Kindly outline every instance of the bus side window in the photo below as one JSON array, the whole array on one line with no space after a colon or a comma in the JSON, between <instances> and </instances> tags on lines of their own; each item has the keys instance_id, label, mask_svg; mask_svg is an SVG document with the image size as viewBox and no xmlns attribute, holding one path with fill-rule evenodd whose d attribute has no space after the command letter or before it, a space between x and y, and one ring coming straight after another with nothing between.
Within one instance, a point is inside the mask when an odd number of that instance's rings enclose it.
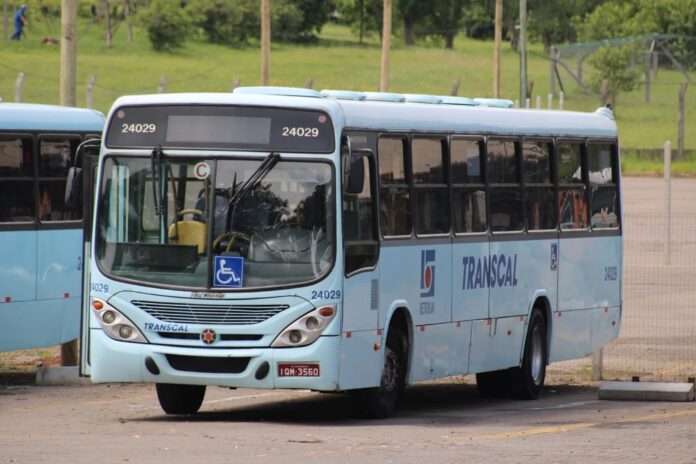
<instances>
[{"instance_id":1,"label":"bus side window","mask_svg":"<svg viewBox=\"0 0 696 464\"><path fill-rule=\"evenodd\" d=\"M362 165L364 170L364 182L362 192L357 194L343 193L343 228L345 255L345 274L348 275L362 269L373 267L377 261L378 253L378 245L375 216L373 179L374 169L371 157L362 155L363 161Z\"/></svg>"},{"instance_id":2,"label":"bus side window","mask_svg":"<svg viewBox=\"0 0 696 464\"><path fill-rule=\"evenodd\" d=\"M551 172L551 143L547 141L525 141L523 143L523 169L525 185L525 214L527 230L551 230L556 228L555 192Z\"/></svg>"},{"instance_id":3,"label":"bus side window","mask_svg":"<svg viewBox=\"0 0 696 464\"><path fill-rule=\"evenodd\" d=\"M592 143L588 143L588 163L590 190L590 209L591 225L593 229L600 228L615 228L619 226L618 193L615 167L617 159L615 145L607 143Z\"/></svg>"},{"instance_id":4,"label":"bus side window","mask_svg":"<svg viewBox=\"0 0 696 464\"><path fill-rule=\"evenodd\" d=\"M50 221L79 220L82 216L82 207L70 208L64 204L64 195L68 169L73 165L76 149L80 142L80 138L74 137L52 136L41 136L39 142L39 220L43 222Z\"/></svg>"},{"instance_id":5,"label":"bus side window","mask_svg":"<svg viewBox=\"0 0 696 464\"><path fill-rule=\"evenodd\" d=\"M483 154L483 145L481 140L453 139L450 145L451 173L453 188L453 199L454 213L453 222L455 233L485 232L487 228L486 197L483 169L485 158Z\"/></svg>"},{"instance_id":6,"label":"bus side window","mask_svg":"<svg viewBox=\"0 0 696 464\"><path fill-rule=\"evenodd\" d=\"M381 205L380 203L380 225L384 236L406 236L411 234L412 227L411 222L409 180L406 165L406 139L401 137L381 137L378 142L379 174Z\"/></svg>"},{"instance_id":7,"label":"bus side window","mask_svg":"<svg viewBox=\"0 0 696 464\"><path fill-rule=\"evenodd\" d=\"M558 214L561 230L584 229L588 227L586 195L586 189L583 177L582 147L581 143L558 142L556 146L556 157L558 168L559 195L558 200Z\"/></svg>"},{"instance_id":8,"label":"bus side window","mask_svg":"<svg viewBox=\"0 0 696 464\"><path fill-rule=\"evenodd\" d=\"M26 136L16 136L2 135L0 139L0 222L33 222L35 218L35 200L34 196L33 147L32 137Z\"/></svg>"},{"instance_id":9,"label":"bus side window","mask_svg":"<svg viewBox=\"0 0 696 464\"><path fill-rule=\"evenodd\" d=\"M489 139L487 145L487 162L490 185L490 199L491 227L493 231L521 231L523 227L522 200L522 191L519 174L518 142L510 139L496 140Z\"/></svg>"},{"instance_id":10,"label":"bus side window","mask_svg":"<svg viewBox=\"0 0 696 464\"><path fill-rule=\"evenodd\" d=\"M415 224L416 234L420 235L449 233L450 225L449 192L445 169L447 165L446 154L446 140L437 138L414 137L412 141L412 177L414 186L415 206Z\"/></svg>"}]
</instances>

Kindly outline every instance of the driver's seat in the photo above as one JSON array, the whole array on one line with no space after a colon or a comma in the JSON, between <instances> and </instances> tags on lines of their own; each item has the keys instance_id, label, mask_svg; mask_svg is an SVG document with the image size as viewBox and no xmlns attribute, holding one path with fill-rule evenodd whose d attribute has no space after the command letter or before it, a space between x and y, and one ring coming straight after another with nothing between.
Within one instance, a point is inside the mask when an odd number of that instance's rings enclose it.
<instances>
[{"instance_id":1,"label":"driver's seat","mask_svg":"<svg viewBox=\"0 0 696 464\"><path fill-rule=\"evenodd\" d=\"M178 212L177 221L171 224L169 228L168 233L171 243L186 245L196 245L198 254L206 254L207 232L207 224L203 222L189 219L188 221L182 218L188 214L202 216L203 211L195 209L186 209Z\"/></svg>"}]
</instances>

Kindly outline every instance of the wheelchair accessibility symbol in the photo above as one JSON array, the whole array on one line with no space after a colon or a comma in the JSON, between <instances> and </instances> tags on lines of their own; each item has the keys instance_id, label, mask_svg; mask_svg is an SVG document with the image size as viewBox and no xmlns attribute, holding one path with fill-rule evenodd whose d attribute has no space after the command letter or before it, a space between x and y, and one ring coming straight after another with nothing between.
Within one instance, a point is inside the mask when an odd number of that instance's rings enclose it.
<instances>
[{"instance_id":1,"label":"wheelchair accessibility symbol","mask_svg":"<svg viewBox=\"0 0 696 464\"><path fill-rule=\"evenodd\" d=\"M215 256L214 265L214 279L213 286L218 287L235 288L242 287L243 283L244 258L231 256Z\"/></svg>"}]
</instances>

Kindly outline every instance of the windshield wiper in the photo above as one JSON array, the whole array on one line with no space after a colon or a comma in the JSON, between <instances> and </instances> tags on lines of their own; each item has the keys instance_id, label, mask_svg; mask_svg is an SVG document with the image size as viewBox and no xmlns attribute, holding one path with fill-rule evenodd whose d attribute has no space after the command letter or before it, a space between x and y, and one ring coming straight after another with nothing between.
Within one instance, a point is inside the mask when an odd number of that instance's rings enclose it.
<instances>
[{"instance_id":1,"label":"windshield wiper","mask_svg":"<svg viewBox=\"0 0 696 464\"><path fill-rule=\"evenodd\" d=\"M153 188L153 198L155 213L158 216L163 216L166 211L166 200L163 198L164 194L159 176L161 169L161 161L163 154L161 145L157 145L153 150L151 154L151 164Z\"/></svg>"},{"instance_id":2,"label":"windshield wiper","mask_svg":"<svg viewBox=\"0 0 696 464\"><path fill-rule=\"evenodd\" d=\"M230 232L236 208L241 199L250 191L257 186L260 181L271 171L280 160L280 153L272 152L265 158L261 164L233 195L228 204L227 226L226 230Z\"/></svg>"}]
</instances>

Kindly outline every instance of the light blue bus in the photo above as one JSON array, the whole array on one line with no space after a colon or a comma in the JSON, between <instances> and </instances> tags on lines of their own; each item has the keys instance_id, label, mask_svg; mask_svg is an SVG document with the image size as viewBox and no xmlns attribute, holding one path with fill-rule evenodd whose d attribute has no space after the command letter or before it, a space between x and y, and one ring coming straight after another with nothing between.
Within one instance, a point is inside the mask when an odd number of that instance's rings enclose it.
<instances>
[{"instance_id":1,"label":"light blue bus","mask_svg":"<svg viewBox=\"0 0 696 464\"><path fill-rule=\"evenodd\" d=\"M100 138L105 116L97 111L48 105L0 103L0 351L5 351L50 346L79 338L82 290L83 224L81 210L70 209L63 203L68 169L74 164L76 148L85 140Z\"/></svg>"},{"instance_id":2,"label":"light blue bus","mask_svg":"<svg viewBox=\"0 0 696 464\"><path fill-rule=\"evenodd\" d=\"M263 87L238 89L232 94L177 94L119 97L109 114L99 160L99 176L87 295L84 371L96 382L155 382L159 400L166 414L191 414L200 408L207 386L298 389L352 392L367 415L381 417L392 414L397 397L406 385L423 380L473 373L483 394L535 398L542 392L547 363L586 356L619 335L622 258L619 157L616 125L610 108L587 113L511 109L508 101L378 93Z\"/></svg>"}]
</instances>

